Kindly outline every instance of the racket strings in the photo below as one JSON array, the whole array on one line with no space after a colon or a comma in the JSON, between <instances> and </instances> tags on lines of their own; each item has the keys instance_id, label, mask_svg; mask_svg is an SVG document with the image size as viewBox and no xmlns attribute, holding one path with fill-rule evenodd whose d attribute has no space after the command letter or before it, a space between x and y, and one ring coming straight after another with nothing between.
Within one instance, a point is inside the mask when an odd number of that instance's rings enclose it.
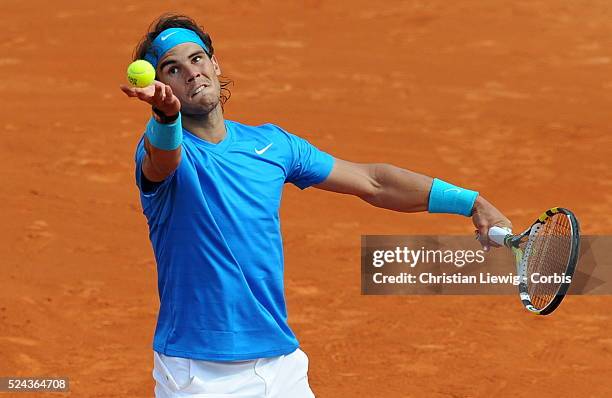
<instances>
[{"instance_id":1,"label":"racket strings","mask_svg":"<svg viewBox=\"0 0 612 398\"><path fill-rule=\"evenodd\" d=\"M544 309L555 297L563 281L562 277L566 270L569 262L572 246L572 228L568 217L563 214L557 214L547 219L534 236L530 238L532 246L527 263L527 290L534 308Z\"/></svg>"}]
</instances>

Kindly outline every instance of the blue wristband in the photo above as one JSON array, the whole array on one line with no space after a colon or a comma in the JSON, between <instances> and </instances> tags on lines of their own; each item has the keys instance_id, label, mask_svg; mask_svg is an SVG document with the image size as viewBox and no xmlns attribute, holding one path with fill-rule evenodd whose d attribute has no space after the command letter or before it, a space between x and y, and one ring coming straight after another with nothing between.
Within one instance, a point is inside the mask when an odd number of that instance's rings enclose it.
<instances>
[{"instance_id":1,"label":"blue wristband","mask_svg":"<svg viewBox=\"0 0 612 398\"><path fill-rule=\"evenodd\" d=\"M457 214L467 216L471 216L474 203L478 195L478 192L461 188L448 183L439 179L434 178L429 197L428 211L431 213L442 213Z\"/></svg>"},{"instance_id":2,"label":"blue wristband","mask_svg":"<svg viewBox=\"0 0 612 398\"><path fill-rule=\"evenodd\" d=\"M146 132L146 136L151 144L156 148L163 150L175 150L181 145L183 137L181 118L179 114L176 120L171 123L165 124L159 123L153 118L151 118L147 125Z\"/></svg>"}]
</instances>

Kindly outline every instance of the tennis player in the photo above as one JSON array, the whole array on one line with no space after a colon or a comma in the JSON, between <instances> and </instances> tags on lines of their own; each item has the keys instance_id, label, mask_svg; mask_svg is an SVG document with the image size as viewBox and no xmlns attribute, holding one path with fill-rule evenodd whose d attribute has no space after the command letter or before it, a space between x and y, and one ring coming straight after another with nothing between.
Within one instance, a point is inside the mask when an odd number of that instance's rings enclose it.
<instances>
[{"instance_id":1,"label":"tennis player","mask_svg":"<svg viewBox=\"0 0 612 398\"><path fill-rule=\"evenodd\" d=\"M146 59L156 68L157 80L146 88L120 87L127 96L137 98L152 106L152 116L136 149L136 180L157 264L160 307L153 343L155 391L156 397L275 397L291 398L314 397L307 379L308 361L287 321L283 281L283 251L279 220L279 207L284 183L291 183L302 189L312 187L357 196L374 206L405 212L451 213L471 217L485 247L494 244L487 239L488 227L495 225L511 227L509 220L476 192L386 164L360 164L338 159L318 149L305 140L272 124L252 126L224 119L222 106L226 96L220 80L221 68L215 56L211 38L189 17L165 14L155 22L137 48L134 59Z\"/></svg>"}]
</instances>

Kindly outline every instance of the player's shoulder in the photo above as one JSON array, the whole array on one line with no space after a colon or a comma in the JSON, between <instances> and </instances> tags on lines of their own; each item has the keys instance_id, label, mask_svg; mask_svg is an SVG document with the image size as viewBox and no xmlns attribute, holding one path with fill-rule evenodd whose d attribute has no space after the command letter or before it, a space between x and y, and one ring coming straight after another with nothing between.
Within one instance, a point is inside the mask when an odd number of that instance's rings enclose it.
<instances>
[{"instance_id":1,"label":"player's shoulder","mask_svg":"<svg viewBox=\"0 0 612 398\"><path fill-rule=\"evenodd\" d=\"M290 140L291 138L296 136L283 128L273 123L266 123L258 125L250 125L230 120L226 120L230 127L240 136L245 138L264 137L270 139L277 138L285 140Z\"/></svg>"},{"instance_id":2,"label":"player's shoulder","mask_svg":"<svg viewBox=\"0 0 612 398\"><path fill-rule=\"evenodd\" d=\"M231 127L244 133L251 134L272 134L280 132L285 132L285 130L278 126L272 123L266 123L258 125L251 125L244 123L239 122L232 120L226 120L226 123Z\"/></svg>"}]
</instances>

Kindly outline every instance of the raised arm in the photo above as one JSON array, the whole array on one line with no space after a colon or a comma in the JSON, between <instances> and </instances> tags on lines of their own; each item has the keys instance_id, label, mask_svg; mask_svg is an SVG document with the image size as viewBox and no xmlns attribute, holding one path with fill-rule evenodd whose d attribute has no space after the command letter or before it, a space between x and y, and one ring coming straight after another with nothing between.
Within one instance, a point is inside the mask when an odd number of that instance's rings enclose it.
<instances>
[{"instance_id":1,"label":"raised arm","mask_svg":"<svg viewBox=\"0 0 612 398\"><path fill-rule=\"evenodd\" d=\"M325 181L315 186L320 189L357 196L374 206L402 212L419 212L428 210L432 212L456 212L446 208L439 197L434 198L438 203L430 203L434 179L427 176L386 164L362 164L336 159L333 169ZM470 216L481 237L481 242L485 248L498 245L488 240L488 229L494 225L511 228L511 223L504 215L479 194L473 199L451 196L458 206L458 214ZM462 188L446 185L441 187L439 179L434 191L442 193L448 191L452 195L464 190ZM460 210L462 206L469 202L469 209ZM474 191L466 191L475 195Z\"/></svg>"},{"instance_id":2,"label":"raised arm","mask_svg":"<svg viewBox=\"0 0 612 398\"><path fill-rule=\"evenodd\" d=\"M156 80L152 85L142 88L130 87L123 85L119 87L129 97L137 98L153 107L153 119L147 126L147 132L145 136L145 149L147 154L142 163L142 170L145 177L152 182L162 181L178 167L181 157L180 137L182 137L182 132L180 116L180 103L178 99L172 92L170 86Z\"/></svg>"}]
</instances>

